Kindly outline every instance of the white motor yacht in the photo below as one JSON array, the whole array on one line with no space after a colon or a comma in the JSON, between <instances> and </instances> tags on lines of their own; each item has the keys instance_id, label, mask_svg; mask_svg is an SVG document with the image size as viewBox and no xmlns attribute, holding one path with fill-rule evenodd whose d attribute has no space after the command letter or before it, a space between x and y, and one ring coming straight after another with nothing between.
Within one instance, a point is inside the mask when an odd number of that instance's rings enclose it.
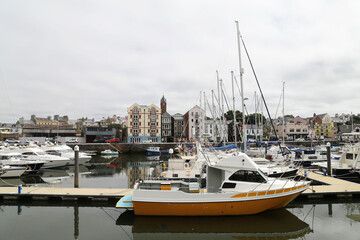
<instances>
[{"instance_id":1,"label":"white motor yacht","mask_svg":"<svg viewBox=\"0 0 360 240\"><path fill-rule=\"evenodd\" d=\"M16 150L12 150L21 153L22 157L27 160L40 160L45 161L45 162L42 168L53 168L71 165L72 162L73 161L66 157L57 156L45 153L44 151L39 148L34 147L30 147L28 148L24 148Z\"/></svg>"},{"instance_id":2,"label":"white motor yacht","mask_svg":"<svg viewBox=\"0 0 360 240\"><path fill-rule=\"evenodd\" d=\"M332 158L331 162L332 176L339 178L345 179L349 179L353 178L358 179L360 178L360 143L358 143L353 146L351 146L346 149L344 149L339 160L333 160ZM327 162L323 162L315 164L312 165L317 165L320 171L323 172L327 172Z\"/></svg>"},{"instance_id":3,"label":"white motor yacht","mask_svg":"<svg viewBox=\"0 0 360 240\"><path fill-rule=\"evenodd\" d=\"M38 172L43 165L44 165L45 161L37 160L32 160L24 159L21 154L21 153L13 151L1 151L0 154L0 164L1 164L13 167L25 167L25 172L27 173L31 173L33 174Z\"/></svg>"},{"instance_id":4,"label":"white motor yacht","mask_svg":"<svg viewBox=\"0 0 360 240\"><path fill-rule=\"evenodd\" d=\"M40 149L44 151L46 153L52 155L64 157L69 158L71 161L69 165L73 165L75 164L74 160L75 156L75 153L73 149L66 145L45 145L47 146L42 146ZM85 153L81 152L79 152L79 164L81 165L91 160L91 156Z\"/></svg>"}]
</instances>

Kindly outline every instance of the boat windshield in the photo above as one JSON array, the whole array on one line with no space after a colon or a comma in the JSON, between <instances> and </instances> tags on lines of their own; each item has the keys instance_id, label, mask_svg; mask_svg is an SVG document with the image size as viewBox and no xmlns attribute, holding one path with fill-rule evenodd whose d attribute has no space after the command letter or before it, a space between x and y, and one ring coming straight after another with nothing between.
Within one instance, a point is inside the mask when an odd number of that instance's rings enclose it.
<instances>
[{"instance_id":1,"label":"boat windshield","mask_svg":"<svg viewBox=\"0 0 360 240\"><path fill-rule=\"evenodd\" d=\"M229 180L235 181L252 182L257 182L262 183L266 182L266 181L262 175L259 172L255 171L239 170L229 177Z\"/></svg>"}]
</instances>

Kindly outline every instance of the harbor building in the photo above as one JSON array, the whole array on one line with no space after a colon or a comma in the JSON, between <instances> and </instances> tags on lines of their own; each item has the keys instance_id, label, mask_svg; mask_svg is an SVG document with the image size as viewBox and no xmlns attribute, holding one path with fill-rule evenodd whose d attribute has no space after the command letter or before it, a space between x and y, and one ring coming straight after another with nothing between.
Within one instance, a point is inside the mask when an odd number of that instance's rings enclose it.
<instances>
[{"instance_id":1,"label":"harbor building","mask_svg":"<svg viewBox=\"0 0 360 240\"><path fill-rule=\"evenodd\" d=\"M200 140L200 138L204 132L205 130L205 111L197 105L196 105L192 108L184 115L186 123L185 129L186 129L185 133L188 140L192 141L195 140Z\"/></svg>"},{"instance_id":2,"label":"harbor building","mask_svg":"<svg viewBox=\"0 0 360 240\"><path fill-rule=\"evenodd\" d=\"M172 116L174 120L174 141L177 142L183 141L186 140L185 127L185 118L183 114L177 113L173 115Z\"/></svg>"},{"instance_id":3,"label":"harbor building","mask_svg":"<svg viewBox=\"0 0 360 240\"><path fill-rule=\"evenodd\" d=\"M23 117L19 119L19 123L22 128L22 137L42 137L53 138L58 136L63 137L72 137L76 136L77 130L76 125L70 122L67 116L60 117L57 115L55 115L53 120L50 115L46 118L40 118L32 115L30 120L25 120Z\"/></svg>"},{"instance_id":4,"label":"harbor building","mask_svg":"<svg viewBox=\"0 0 360 240\"><path fill-rule=\"evenodd\" d=\"M215 141L217 136L216 131L215 123L213 119L208 119L210 120L205 120L205 128L204 132L203 137L209 140L210 141Z\"/></svg>"},{"instance_id":5,"label":"harbor building","mask_svg":"<svg viewBox=\"0 0 360 240\"><path fill-rule=\"evenodd\" d=\"M128 136L128 143L137 143L150 141L153 142L161 142L161 109L154 104L148 105L150 106L144 105L140 105L136 103L127 109L128 115L128 122L127 126Z\"/></svg>"},{"instance_id":6,"label":"harbor building","mask_svg":"<svg viewBox=\"0 0 360 240\"><path fill-rule=\"evenodd\" d=\"M4 141L7 139L18 139L22 132L21 126L19 124L7 123L0 123L0 141Z\"/></svg>"},{"instance_id":7,"label":"harbor building","mask_svg":"<svg viewBox=\"0 0 360 240\"><path fill-rule=\"evenodd\" d=\"M167 102L164 96L163 96L160 101L161 111L161 141L164 142L173 142L174 140L174 119L167 111Z\"/></svg>"},{"instance_id":8,"label":"harbor building","mask_svg":"<svg viewBox=\"0 0 360 240\"><path fill-rule=\"evenodd\" d=\"M342 124L346 124L346 122L350 121L352 116L352 114L346 114L344 113L340 114L336 113L334 117L332 117L334 123L339 125Z\"/></svg>"},{"instance_id":9,"label":"harbor building","mask_svg":"<svg viewBox=\"0 0 360 240\"><path fill-rule=\"evenodd\" d=\"M312 124L314 129L315 137L319 139L324 138L334 138L335 134L337 131L337 130L332 119L329 115L330 114L325 113L325 114L314 115L313 119L312 120Z\"/></svg>"},{"instance_id":10,"label":"harbor building","mask_svg":"<svg viewBox=\"0 0 360 240\"><path fill-rule=\"evenodd\" d=\"M281 138L283 137L283 131L284 133L284 138L287 139L295 140L301 138L305 139L308 137L309 133L309 128L308 121L305 119L298 116L296 117L287 119L284 128L282 124L280 125L276 125L275 128L278 136Z\"/></svg>"}]
</instances>

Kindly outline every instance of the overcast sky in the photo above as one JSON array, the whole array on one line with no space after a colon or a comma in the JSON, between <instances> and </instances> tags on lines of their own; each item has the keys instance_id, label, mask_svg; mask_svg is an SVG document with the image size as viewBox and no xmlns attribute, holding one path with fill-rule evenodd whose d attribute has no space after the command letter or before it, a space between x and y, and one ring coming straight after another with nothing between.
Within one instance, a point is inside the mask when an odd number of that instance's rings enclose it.
<instances>
[{"instance_id":1,"label":"overcast sky","mask_svg":"<svg viewBox=\"0 0 360 240\"><path fill-rule=\"evenodd\" d=\"M216 90L216 69L224 82L227 94L231 97L231 70L235 71L238 80L239 68L235 19L239 21L240 30L248 50L272 116L275 115L282 89L282 82L285 82L285 113L304 117L327 112L332 116L336 113L359 113L360 94L360 1L320 0L314 1L292 0L274 1L262 0L236 1L186 0L179 1L165 0L104 0L100 1L80 0L0 0L0 122L15 122L22 116L29 120L31 113L43 117L56 114L67 115L72 119L83 117L99 118L115 115L126 116L128 107L135 103L149 105L153 103L159 106L163 93L167 101L169 114L184 113L199 102L200 91L205 91L211 103L211 89ZM249 111L253 111L254 91L259 92L245 54L242 48L245 94ZM237 105L240 110L239 94L236 89Z\"/></svg>"}]
</instances>

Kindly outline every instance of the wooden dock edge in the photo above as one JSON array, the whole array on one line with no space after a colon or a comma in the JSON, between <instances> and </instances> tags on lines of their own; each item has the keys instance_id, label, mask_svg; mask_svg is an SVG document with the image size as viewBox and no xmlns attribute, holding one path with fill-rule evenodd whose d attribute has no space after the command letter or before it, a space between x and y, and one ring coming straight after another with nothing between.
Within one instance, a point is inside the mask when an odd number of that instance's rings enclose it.
<instances>
[{"instance_id":1,"label":"wooden dock edge","mask_svg":"<svg viewBox=\"0 0 360 240\"><path fill-rule=\"evenodd\" d=\"M0 190L0 204L5 204L20 203L24 205L33 205L33 203L37 203L41 205L59 206L63 205L70 206L76 204L87 206L115 206L115 203L123 196L132 194L132 189L104 189L82 188L53 188L41 187L43 188L26 187L22 188L22 192L18 193L18 187L2 187Z\"/></svg>"}]
</instances>

